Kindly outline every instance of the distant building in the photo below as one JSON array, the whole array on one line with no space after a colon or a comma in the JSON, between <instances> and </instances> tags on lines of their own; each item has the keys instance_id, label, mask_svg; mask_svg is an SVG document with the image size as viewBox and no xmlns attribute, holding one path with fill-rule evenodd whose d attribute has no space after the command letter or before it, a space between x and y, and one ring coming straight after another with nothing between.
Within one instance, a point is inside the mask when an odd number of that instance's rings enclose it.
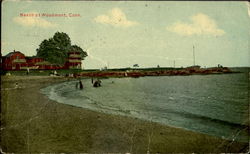
<instances>
[{"instance_id":1,"label":"distant building","mask_svg":"<svg viewBox=\"0 0 250 154\"><path fill-rule=\"evenodd\" d=\"M14 49L14 51L9 53L5 56L2 57L2 66L4 70L14 70L27 69L28 65L26 61L25 55L19 51L15 51Z\"/></svg>"},{"instance_id":2,"label":"distant building","mask_svg":"<svg viewBox=\"0 0 250 154\"><path fill-rule=\"evenodd\" d=\"M139 65L138 64L134 64L133 67L139 67Z\"/></svg>"},{"instance_id":3,"label":"distant building","mask_svg":"<svg viewBox=\"0 0 250 154\"><path fill-rule=\"evenodd\" d=\"M81 69L81 54L80 52L72 51L70 52L68 52L68 58L66 63L65 64L65 68L68 69Z\"/></svg>"},{"instance_id":4,"label":"distant building","mask_svg":"<svg viewBox=\"0 0 250 154\"><path fill-rule=\"evenodd\" d=\"M38 64L45 61L44 60L44 59L39 57L33 56L31 57L26 57L26 62L28 63L28 67L32 69L33 67L34 69L37 68L37 66L40 66Z\"/></svg>"},{"instance_id":5,"label":"distant building","mask_svg":"<svg viewBox=\"0 0 250 154\"><path fill-rule=\"evenodd\" d=\"M201 68L202 67L198 65L194 65L192 66L186 67L186 69L191 70L197 70Z\"/></svg>"},{"instance_id":6,"label":"distant building","mask_svg":"<svg viewBox=\"0 0 250 154\"><path fill-rule=\"evenodd\" d=\"M28 68L31 69L81 69L81 59L80 52L69 52L67 61L64 65L52 64L50 62L46 61L42 58L34 56L30 57L26 57L24 54L19 51L15 51L14 49L14 51L9 53L5 56L2 56L1 59L1 66L3 70L24 70Z\"/></svg>"},{"instance_id":7,"label":"distant building","mask_svg":"<svg viewBox=\"0 0 250 154\"><path fill-rule=\"evenodd\" d=\"M44 59L39 57L33 56L31 57L26 57L27 64L28 62L30 65L34 65L39 62L43 62L44 60Z\"/></svg>"}]
</instances>

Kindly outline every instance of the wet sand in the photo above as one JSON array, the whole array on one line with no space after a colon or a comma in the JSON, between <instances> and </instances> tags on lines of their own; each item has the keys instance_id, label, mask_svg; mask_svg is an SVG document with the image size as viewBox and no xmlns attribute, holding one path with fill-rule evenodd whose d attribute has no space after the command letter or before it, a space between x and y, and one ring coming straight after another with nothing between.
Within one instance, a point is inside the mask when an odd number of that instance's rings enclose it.
<instances>
[{"instance_id":1,"label":"wet sand","mask_svg":"<svg viewBox=\"0 0 250 154\"><path fill-rule=\"evenodd\" d=\"M69 80L62 77L17 76L4 77L1 80L1 109L2 113L1 118L1 145L2 151L10 153L11 152L53 152L57 153L61 152L116 153L118 152L123 153L145 153L149 151L151 153L183 152L187 153L194 152L212 152L216 153L227 152L248 152L248 144L224 140L219 138L203 134L193 132L182 129L170 127L137 119L115 115L110 115L96 112L68 105L58 103L49 99L44 95L40 93L40 89L49 85ZM15 89L15 82L18 82L19 88Z\"/></svg>"}]
</instances>

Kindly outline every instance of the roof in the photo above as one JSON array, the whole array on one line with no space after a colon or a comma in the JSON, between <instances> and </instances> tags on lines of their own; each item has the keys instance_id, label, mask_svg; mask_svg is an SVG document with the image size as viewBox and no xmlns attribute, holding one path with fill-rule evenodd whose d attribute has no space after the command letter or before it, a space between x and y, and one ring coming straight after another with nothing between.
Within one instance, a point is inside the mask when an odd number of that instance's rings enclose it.
<instances>
[{"instance_id":1,"label":"roof","mask_svg":"<svg viewBox=\"0 0 250 154\"><path fill-rule=\"evenodd\" d=\"M37 62L36 65L51 65L51 63L47 61L43 61L41 62Z\"/></svg>"},{"instance_id":2,"label":"roof","mask_svg":"<svg viewBox=\"0 0 250 154\"><path fill-rule=\"evenodd\" d=\"M80 53L79 54L82 52L78 51L69 51L68 54Z\"/></svg>"},{"instance_id":3,"label":"roof","mask_svg":"<svg viewBox=\"0 0 250 154\"><path fill-rule=\"evenodd\" d=\"M42 57L32 56L26 56L27 59L39 58L44 59Z\"/></svg>"},{"instance_id":4,"label":"roof","mask_svg":"<svg viewBox=\"0 0 250 154\"><path fill-rule=\"evenodd\" d=\"M3 57L11 57L12 55L17 53L25 55L19 51L14 51L9 53L5 56Z\"/></svg>"}]
</instances>

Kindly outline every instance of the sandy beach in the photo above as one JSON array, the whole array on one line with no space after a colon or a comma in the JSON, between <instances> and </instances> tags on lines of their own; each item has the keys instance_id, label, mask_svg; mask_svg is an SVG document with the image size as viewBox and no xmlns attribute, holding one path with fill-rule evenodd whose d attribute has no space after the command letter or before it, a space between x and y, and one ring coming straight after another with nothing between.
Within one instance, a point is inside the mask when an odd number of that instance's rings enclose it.
<instances>
[{"instance_id":1,"label":"sandy beach","mask_svg":"<svg viewBox=\"0 0 250 154\"><path fill-rule=\"evenodd\" d=\"M1 80L1 147L3 152L21 152L19 153L28 152L34 153L49 152L53 152L57 153L61 152L114 153L148 153L178 153L182 152L187 153L193 152L220 153L225 152L229 153L248 152L248 144L224 140L220 138L172 127L166 126L156 123L144 121L138 119L101 113L96 112L68 105L58 103L49 99L44 95L40 93L40 89L49 85L69 80L63 77L17 76L4 76ZM15 88L15 82L18 82L18 88Z\"/></svg>"}]
</instances>

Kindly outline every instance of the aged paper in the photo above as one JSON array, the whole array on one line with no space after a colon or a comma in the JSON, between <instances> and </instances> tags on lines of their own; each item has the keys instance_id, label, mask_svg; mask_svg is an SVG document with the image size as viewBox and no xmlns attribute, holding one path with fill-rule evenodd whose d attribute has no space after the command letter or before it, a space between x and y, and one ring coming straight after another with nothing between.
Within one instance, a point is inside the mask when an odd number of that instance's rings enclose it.
<instances>
[{"instance_id":1,"label":"aged paper","mask_svg":"<svg viewBox=\"0 0 250 154\"><path fill-rule=\"evenodd\" d=\"M249 152L249 25L249 3L244 1L236 2L216 1L36 1L6 0L2 2L1 32L1 153L66 153L70 152L83 153L202 153L225 153Z\"/></svg>"}]
</instances>

